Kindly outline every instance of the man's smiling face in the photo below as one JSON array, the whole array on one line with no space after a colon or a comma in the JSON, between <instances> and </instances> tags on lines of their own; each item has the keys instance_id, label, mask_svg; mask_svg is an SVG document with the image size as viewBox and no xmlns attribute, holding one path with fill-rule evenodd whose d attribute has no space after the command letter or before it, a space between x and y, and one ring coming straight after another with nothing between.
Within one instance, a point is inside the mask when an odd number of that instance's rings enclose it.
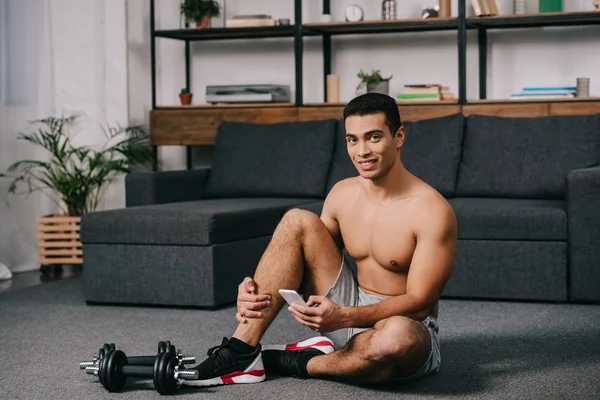
<instances>
[{"instance_id":1,"label":"man's smiling face","mask_svg":"<svg viewBox=\"0 0 600 400\"><path fill-rule=\"evenodd\" d=\"M386 123L384 113L378 113L365 115L348 117L345 122L347 147L348 153L359 173L363 178L375 180L385 175L399 158L399 148L401 147L404 137L404 131L403 127L393 134Z\"/></svg>"}]
</instances>

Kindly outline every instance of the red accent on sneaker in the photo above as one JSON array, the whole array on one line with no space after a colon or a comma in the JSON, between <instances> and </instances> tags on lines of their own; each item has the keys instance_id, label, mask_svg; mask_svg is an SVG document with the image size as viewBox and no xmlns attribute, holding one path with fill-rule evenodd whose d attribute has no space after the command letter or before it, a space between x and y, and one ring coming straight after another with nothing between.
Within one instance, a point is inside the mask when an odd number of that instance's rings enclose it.
<instances>
[{"instance_id":1,"label":"red accent on sneaker","mask_svg":"<svg viewBox=\"0 0 600 400\"><path fill-rule=\"evenodd\" d=\"M286 351L300 350L312 348L320 346L330 346L332 345L330 341L318 341L320 342L313 343L309 345L302 346L298 346L299 342L291 344L287 344L285 348Z\"/></svg>"},{"instance_id":2,"label":"red accent on sneaker","mask_svg":"<svg viewBox=\"0 0 600 400\"><path fill-rule=\"evenodd\" d=\"M261 377L260 376L264 375L265 371L261 369L262 370L252 370L247 372L239 371L234 372L223 376L221 378L224 384L231 384L235 383L233 378L240 376L246 375L257 376Z\"/></svg>"}]
</instances>

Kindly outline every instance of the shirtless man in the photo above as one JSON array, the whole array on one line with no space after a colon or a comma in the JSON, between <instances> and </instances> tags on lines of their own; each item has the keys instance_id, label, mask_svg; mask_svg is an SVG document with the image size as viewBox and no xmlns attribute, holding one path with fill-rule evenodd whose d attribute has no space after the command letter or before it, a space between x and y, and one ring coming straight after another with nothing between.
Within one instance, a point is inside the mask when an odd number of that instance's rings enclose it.
<instances>
[{"instance_id":1,"label":"shirtless man","mask_svg":"<svg viewBox=\"0 0 600 400\"><path fill-rule=\"evenodd\" d=\"M457 236L456 220L452 208L438 192L405 169L399 157L405 134L395 100L382 94L366 94L351 101L344 111L348 155L361 175L338 182L327 195L320 218L307 210L293 209L286 213L277 227L252 279L247 277L239 287L236 318L240 322L232 337L209 351L209 357L198 366L199 380L183 382L187 385L203 386L219 384L261 382L268 373L305 378L325 378L374 384L395 380L418 379L437 372L441 363L437 324L439 297L452 270ZM282 288L296 290L308 298L307 307L297 304L287 308L298 322L324 336L285 346L261 346L260 340L285 302L277 291ZM357 263L356 275L341 250L345 248Z\"/></svg>"}]
</instances>

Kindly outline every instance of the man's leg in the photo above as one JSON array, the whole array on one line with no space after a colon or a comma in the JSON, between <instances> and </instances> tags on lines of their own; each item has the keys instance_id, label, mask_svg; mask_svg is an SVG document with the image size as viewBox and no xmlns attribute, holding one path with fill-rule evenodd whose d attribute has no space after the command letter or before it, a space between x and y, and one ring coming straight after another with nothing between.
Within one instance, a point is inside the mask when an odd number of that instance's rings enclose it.
<instances>
[{"instance_id":1,"label":"man's leg","mask_svg":"<svg viewBox=\"0 0 600 400\"><path fill-rule=\"evenodd\" d=\"M301 288L312 294L325 295L336 279L342 262L341 250L337 247L329 232L319 217L313 213L298 209L293 209L286 213L274 233L271 241L260 261L253 278L257 286L256 294L270 294L272 299L270 306L262 310L260 319L248 318L248 323L240 324L232 336L252 346L256 346L284 303L283 298L279 295L278 290L283 288L297 290Z\"/></svg>"},{"instance_id":2,"label":"man's leg","mask_svg":"<svg viewBox=\"0 0 600 400\"><path fill-rule=\"evenodd\" d=\"M418 371L428 359L432 347L431 339L428 329L420 322L407 318L398 316L379 321L373 328L352 337L344 348L330 354L313 357L307 364L307 371L312 377L335 378L342 380L350 379L354 382L369 383L382 383L394 378L408 377Z\"/></svg>"},{"instance_id":3,"label":"man's leg","mask_svg":"<svg viewBox=\"0 0 600 400\"><path fill-rule=\"evenodd\" d=\"M183 381L184 384L192 386L208 386L235 383L255 383L265 379L265 374L260 343L262 336L277 314L284 302L278 292L280 288L297 289L302 285L313 294L325 294L335 282L342 262L341 250L337 248L329 232L318 216L311 212L295 209L287 212L275 231L268 247L260 261L255 274L256 294L270 294L272 299L271 306L261 310L261 319L249 318L247 323L239 325L231 339L224 338L223 343L208 351L209 357L195 368L198 372L198 379L193 381ZM315 350L296 354L303 357L302 370L306 375L306 363Z\"/></svg>"}]
</instances>

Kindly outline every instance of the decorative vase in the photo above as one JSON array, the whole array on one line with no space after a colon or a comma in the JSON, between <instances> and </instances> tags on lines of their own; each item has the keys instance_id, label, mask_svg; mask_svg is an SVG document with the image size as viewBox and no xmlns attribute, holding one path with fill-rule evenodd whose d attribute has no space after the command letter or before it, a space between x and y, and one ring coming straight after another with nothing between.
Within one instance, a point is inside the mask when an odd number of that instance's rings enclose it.
<instances>
[{"instance_id":1,"label":"decorative vase","mask_svg":"<svg viewBox=\"0 0 600 400\"><path fill-rule=\"evenodd\" d=\"M181 105L191 105L191 103L193 95L192 93L182 93L180 94L179 94Z\"/></svg>"},{"instance_id":2,"label":"decorative vase","mask_svg":"<svg viewBox=\"0 0 600 400\"><path fill-rule=\"evenodd\" d=\"M326 79L327 87L327 96L326 103L340 103L340 80L339 75L329 74Z\"/></svg>"},{"instance_id":3,"label":"decorative vase","mask_svg":"<svg viewBox=\"0 0 600 400\"><path fill-rule=\"evenodd\" d=\"M539 0L539 11L540 13L549 12L563 12L563 0Z\"/></svg>"},{"instance_id":4,"label":"decorative vase","mask_svg":"<svg viewBox=\"0 0 600 400\"><path fill-rule=\"evenodd\" d=\"M196 21L196 28L199 29L206 29L210 28L211 17L209 14L208 16L204 16L200 21Z\"/></svg>"},{"instance_id":5,"label":"decorative vase","mask_svg":"<svg viewBox=\"0 0 600 400\"><path fill-rule=\"evenodd\" d=\"M451 0L439 0L439 12L438 17L443 18L447 18L451 17Z\"/></svg>"},{"instance_id":6,"label":"decorative vase","mask_svg":"<svg viewBox=\"0 0 600 400\"><path fill-rule=\"evenodd\" d=\"M383 0L382 5L382 20L394 20L396 19L396 15L397 5L396 0Z\"/></svg>"},{"instance_id":7,"label":"decorative vase","mask_svg":"<svg viewBox=\"0 0 600 400\"><path fill-rule=\"evenodd\" d=\"M516 15L525 14L525 0L513 0L513 13Z\"/></svg>"},{"instance_id":8,"label":"decorative vase","mask_svg":"<svg viewBox=\"0 0 600 400\"><path fill-rule=\"evenodd\" d=\"M372 93L379 93L388 95L389 93L389 80L383 80L377 83L371 83L367 85L367 92Z\"/></svg>"},{"instance_id":9,"label":"decorative vase","mask_svg":"<svg viewBox=\"0 0 600 400\"><path fill-rule=\"evenodd\" d=\"M41 265L43 271L48 269L48 265L79 264L83 264L82 251L82 245L80 241L80 227L81 217L76 217L65 215L50 215L38 218L38 261Z\"/></svg>"}]
</instances>

